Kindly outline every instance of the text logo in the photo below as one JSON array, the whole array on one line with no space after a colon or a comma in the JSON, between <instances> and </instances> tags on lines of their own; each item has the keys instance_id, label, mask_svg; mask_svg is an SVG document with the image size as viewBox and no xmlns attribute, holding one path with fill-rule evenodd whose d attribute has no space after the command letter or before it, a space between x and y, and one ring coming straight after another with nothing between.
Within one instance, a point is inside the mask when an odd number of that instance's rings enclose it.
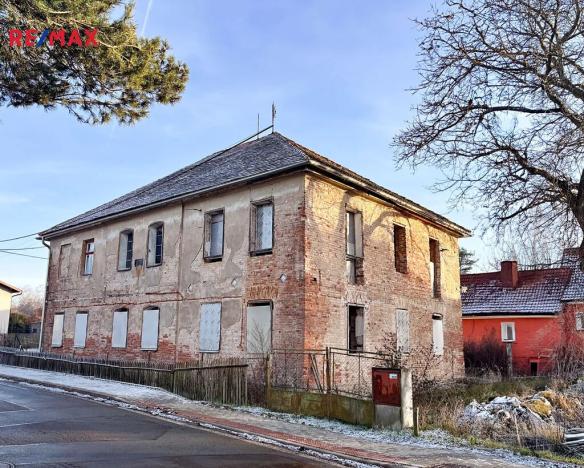
<instances>
[{"instance_id":1,"label":"text logo","mask_svg":"<svg viewBox=\"0 0 584 468\"><path fill-rule=\"evenodd\" d=\"M58 45L62 47L69 47L73 46L84 47L94 47L99 45L97 38L98 29L87 29L81 30L77 29L73 29L69 32L64 29L54 30L46 29L42 31L31 29L22 30L18 29L9 29L9 46L14 47L40 47L47 43L51 46Z\"/></svg>"}]
</instances>

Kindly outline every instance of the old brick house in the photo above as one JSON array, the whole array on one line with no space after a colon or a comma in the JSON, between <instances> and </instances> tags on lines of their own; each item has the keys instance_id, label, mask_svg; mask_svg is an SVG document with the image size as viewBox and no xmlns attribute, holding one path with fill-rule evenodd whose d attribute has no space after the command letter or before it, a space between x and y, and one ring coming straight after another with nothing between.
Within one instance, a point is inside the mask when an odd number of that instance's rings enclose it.
<instances>
[{"instance_id":1,"label":"old brick house","mask_svg":"<svg viewBox=\"0 0 584 468\"><path fill-rule=\"evenodd\" d=\"M503 261L499 272L461 275L464 342L481 342L492 337L506 346L511 345L513 369L516 374L535 375L544 374L553 370L557 356L565 357L564 349L584 348L584 274L579 267L578 249L566 249L560 264L552 268L519 270L515 261Z\"/></svg>"},{"instance_id":2,"label":"old brick house","mask_svg":"<svg viewBox=\"0 0 584 468\"><path fill-rule=\"evenodd\" d=\"M208 353L230 356L276 348L322 348L326 346L376 351L387 337L395 334L402 349L423 345L450 359L446 370L462 373L462 332L459 283L458 239L470 232L447 219L356 174L275 132L217 153L157 181L40 233L50 244L50 263L43 347L47 351L116 358L146 358L149 354L153 360L185 360Z\"/></svg>"}]
</instances>

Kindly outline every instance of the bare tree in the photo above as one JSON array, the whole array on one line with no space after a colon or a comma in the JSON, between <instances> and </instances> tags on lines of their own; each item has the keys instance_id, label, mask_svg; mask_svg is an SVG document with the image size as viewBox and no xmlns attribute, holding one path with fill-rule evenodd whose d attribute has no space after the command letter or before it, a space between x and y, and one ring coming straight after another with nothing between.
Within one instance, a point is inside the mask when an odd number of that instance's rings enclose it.
<instances>
[{"instance_id":1,"label":"bare tree","mask_svg":"<svg viewBox=\"0 0 584 468\"><path fill-rule=\"evenodd\" d=\"M471 201L473 206L484 209L483 227L498 230L511 226L519 232L528 228L543 232L564 244L581 242L581 264L584 269L584 137L584 0L446 0L443 8L433 10L429 18L417 21L424 35L421 41L419 69L421 81L415 91L422 94L415 117L395 139L398 166L431 164L441 168L446 178L437 184L437 190L452 190L453 203Z\"/></svg>"}]
</instances>

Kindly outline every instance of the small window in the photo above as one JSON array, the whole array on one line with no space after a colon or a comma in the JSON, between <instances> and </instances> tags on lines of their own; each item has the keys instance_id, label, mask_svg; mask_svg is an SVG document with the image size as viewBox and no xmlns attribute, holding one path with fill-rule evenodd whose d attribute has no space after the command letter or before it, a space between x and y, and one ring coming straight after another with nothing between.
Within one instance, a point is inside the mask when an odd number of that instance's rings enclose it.
<instances>
[{"instance_id":1,"label":"small window","mask_svg":"<svg viewBox=\"0 0 584 468\"><path fill-rule=\"evenodd\" d=\"M270 201L253 203L251 208L250 237L250 250L252 254L271 253L273 246L273 223L274 219L273 214L273 203Z\"/></svg>"},{"instance_id":2,"label":"small window","mask_svg":"<svg viewBox=\"0 0 584 468\"><path fill-rule=\"evenodd\" d=\"M410 322L409 311L405 309L396 309L396 332L397 348L400 352L405 353L410 353Z\"/></svg>"},{"instance_id":3,"label":"small window","mask_svg":"<svg viewBox=\"0 0 584 468\"><path fill-rule=\"evenodd\" d=\"M125 348L127 344L127 336L128 314L128 309L120 309L113 312L113 316L112 333L112 348Z\"/></svg>"},{"instance_id":4,"label":"small window","mask_svg":"<svg viewBox=\"0 0 584 468\"><path fill-rule=\"evenodd\" d=\"M157 350L158 346L159 324L159 309L154 307L143 310L141 344L141 350Z\"/></svg>"},{"instance_id":5,"label":"small window","mask_svg":"<svg viewBox=\"0 0 584 468\"><path fill-rule=\"evenodd\" d=\"M584 312L579 312L581 313L576 313L575 320L576 318L576 330L579 331L584 331Z\"/></svg>"},{"instance_id":6,"label":"small window","mask_svg":"<svg viewBox=\"0 0 584 468\"><path fill-rule=\"evenodd\" d=\"M348 321L348 344L349 352L363 352L364 348L364 308L359 306L349 306L348 313L349 314Z\"/></svg>"},{"instance_id":7,"label":"small window","mask_svg":"<svg viewBox=\"0 0 584 468\"><path fill-rule=\"evenodd\" d=\"M357 284L362 282L363 258L362 214L358 212L346 211L346 265L347 279L350 284Z\"/></svg>"},{"instance_id":8,"label":"small window","mask_svg":"<svg viewBox=\"0 0 584 468\"><path fill-rule=\"evenodd\" d=\"M164 227L163 223L155 223L150 225L148 231L148 245L147 266L157 266L162 264L163 258Z\"/></svg>"},{"instance_id":9,"label":"small window","mask_svg":"<svg viewBox=\"0 0 584 468\"><path fill-rule=\"evenodd\" d=\"M69 277L70 263L70 256L71 244L64 244L60 246L59 261L59 278L65 278Z\"/></svg>"},{"instance_id":10,"label":"small window","mask_svg":"<svg viewBox=\"0 0 584 468\"><path fill-rule=\"evenodd\" d=\"M77 348L84 348L86 344L87 329L88 319L88 312L76 312L75 324L74 347Z\"/></svg>"},{"instance_id":11,"label":"small window","mask_svg":"<svg viewBox=\"0 0 584 468\"><path fill-rule=\"evenodd\" d=\"M260 304L252 304L247 307L247 350L251 353L265 353L270 351L272 338L272 308L270 303L264 303Z\"/></svg>"},{"instance_id":12,"label":"small window","mask_svg":"<svg viewBox=\"0 0 584 468\"><path fill-rule=\"evenodd\" d=\"M127 230L120 233L119 242L118 265L118 270L122 271L125 270L130 270L132 266L133 252L133 230Z\"/></svg>"},{"instance_id":13,"label":"small window","mask_svg":"<svg viewBox=\"0 0 584 468\"><path fill-rule=\"evenodd\" d=\"M221 324L221 303L206 303L201 304L200 319L200 329L199 338L200 352L219 352L220 348Z\"/></svg>"},{"instance_id":14,"label":"small window","mask_svg":"<svg viewBox=\"0 0 584 468\"><path fill-rule=\"evenodd\" d=\"M443 319L442 315L438 314L432 314L432 321L433 353L438 356L442 356L444 351L444 340L443 323Z\"/></svg>"},{"instance_id":15,"label":"small window","mask_svg":"<svg viewBox=\"0 0 584 468\"><path fill-rule=\"evenodd\" d=\"M63 313L58 313L54 315L54 320L53 325L51 347L61 347L63 344L64 315Z\"/></svg>"},{"instance_id":16,"label":"small window","mask_svg":"<svg viewBox=\"0 0 584 468\"><path fill-rule=\"evenodd\" d=\"M502 341L505 342L514 342L516 339L515 330L515 326L514 322L511 322L507 323L501 323L501 331Z\"/></svg>"},{"instance_id":17,"label":"small window","mask_svg":"<svg viewBox=\"0 0 584 468\"><path fill-rule=\"evenodd\" d=\"M209 213L206 213L205 218L205 246L204 257L206 261L216 261L221 260L223 253L224 231L224 213L222 210Z\"/></svg>"},{"instance_id":18,"label":"small window","mask_svg":"<svg viewBox=\"0 0 584 468\"><path fill-rule=\"evenodd\" d=\"M436 298L440 297L441 292L440 287L440 249L439 242L434 239L429 239L429 255L430 259L429 263L430 285L432 293L432 297Z\"/></svg>"},{"instance_id":19,"label":"small window","mask_svg":"<svg viewBox=\"0 0 584 468\"><path fill-rule=\"evenodd\" d=\"M403 273L407 273L407 252L406 235L406 231L405 227L400 225L394 224L394 250L395 268L397 272Z\"/></svg>"},{"instance_id":20,"label":"small window","mask_svg":"<svg viewBox=\"0 0 584 468\"><path fill-rule=\"evenodd\" d=\"M94 259L95 247L94 243L94 239L84 240L83 247L84 256L83 259L83 275L92 275L93 271Z\"/></svg>"}]
</instances>

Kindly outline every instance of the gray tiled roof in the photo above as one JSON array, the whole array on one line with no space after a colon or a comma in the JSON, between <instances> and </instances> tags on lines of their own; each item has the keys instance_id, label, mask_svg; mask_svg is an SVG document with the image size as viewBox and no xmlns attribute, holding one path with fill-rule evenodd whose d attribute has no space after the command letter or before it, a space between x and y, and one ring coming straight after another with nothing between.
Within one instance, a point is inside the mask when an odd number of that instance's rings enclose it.
<instances>
[{"instance_id":1,"label":"gray tiled roof","mask_svg":"<svg viewBox=\"0 0 584 468\"><path fill-rule=\"evenodd\" d=\"M580 301L584 300L584 273L579 266L579 258L577 249L566 249L562 261L562 266L572 269L572 275L569 283L564 292L562 299L564 301Z\"/></svg>"},{"instance_id":2,"label":"gray tiled roof","mask_svg":"<svg viewBox=\"0 0 584 468\"><path fill-rule=\"evenodd\" d=\"M463 315L495 315L556 314L562 310L562 297L571 277L571 271L567 268L554 268L550 269L519 271L519 285L515 288L503 288L500 279L500 272L462 275L461 279L462 291L462 305Z\"/></svg>"},{"instance_id":3,"label":"gray tiled roof","mask_svg":"<svg viewBox=\"0 0 584 468\"><path fill-rule=\"evenodd\" d=\"M66 230L77 229L87 224L98 222L105 218L124 215L135 210L146 209L153 205L165 203L232 185L256 180L303 167L327 173L375 194L400 207L448 229L460 237L470 235L469 231L444 217L376 184L371 181L275 132L258 139L243 143L211 155L174 173L80 215L70 219L40 233L44 237L49 239Z\"/></svg>"}]
</instances>

